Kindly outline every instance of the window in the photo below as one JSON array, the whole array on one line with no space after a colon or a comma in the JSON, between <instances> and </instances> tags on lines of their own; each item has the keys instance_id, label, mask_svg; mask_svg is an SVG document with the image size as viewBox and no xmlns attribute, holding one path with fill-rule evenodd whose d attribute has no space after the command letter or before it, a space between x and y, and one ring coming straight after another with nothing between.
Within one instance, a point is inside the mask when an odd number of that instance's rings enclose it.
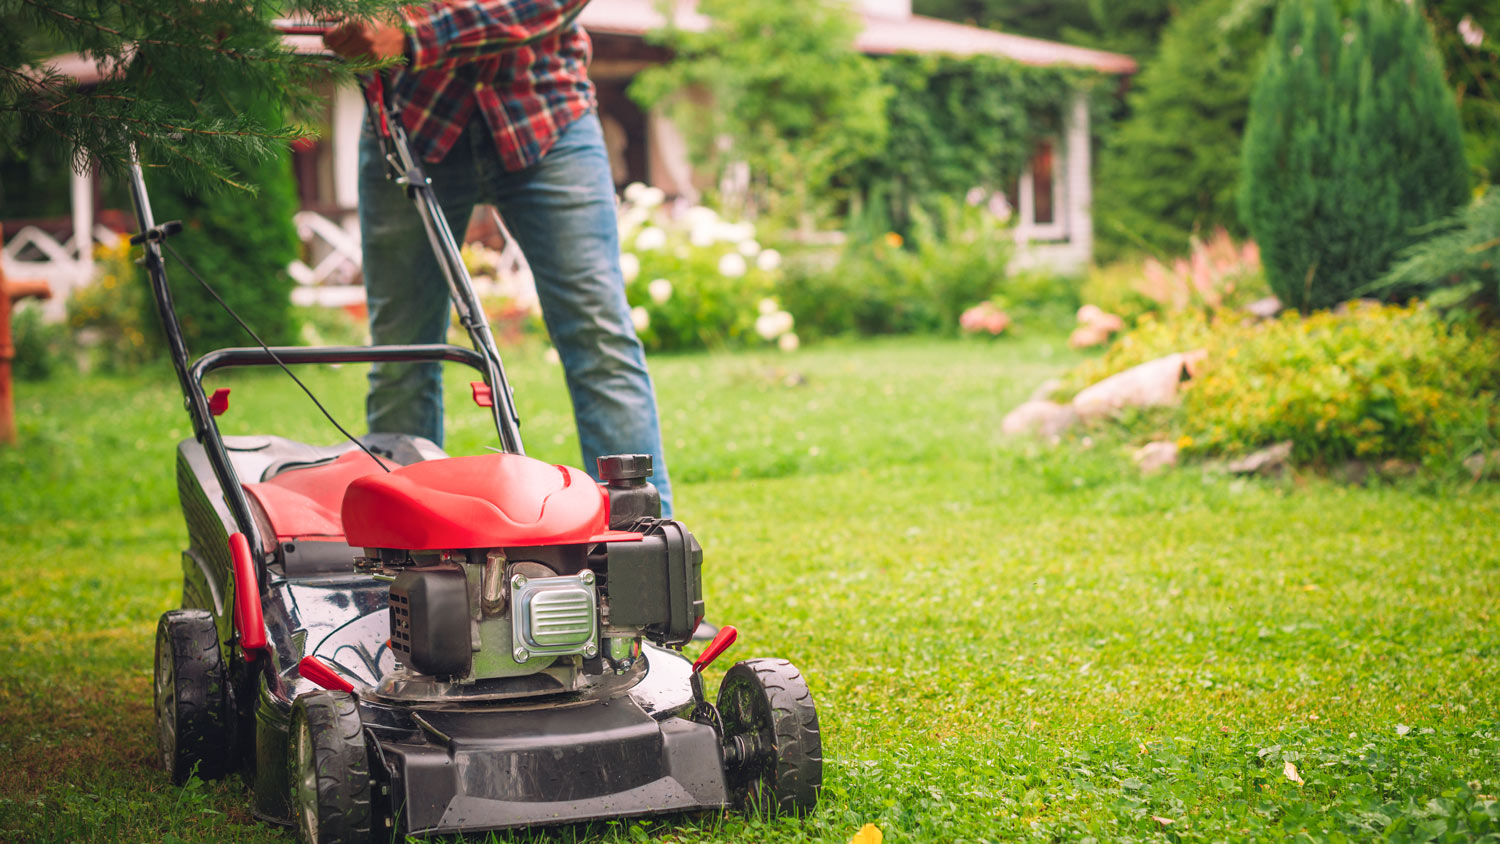
<instances>
[{"instance_id":1,"label":"window","mask_svg":"<svg viewBox=\"0 0 1500 844\"><path fill-rule=\"evenodd\" d=\"M1016 231L1018 239L1033 241L1063 241L1068 237L1064 204L1064 160L1056 138L1047 138L1039 142L1029 167L1019 177L1013 204L1017 214Z\"/></svg>"}]
</instances>

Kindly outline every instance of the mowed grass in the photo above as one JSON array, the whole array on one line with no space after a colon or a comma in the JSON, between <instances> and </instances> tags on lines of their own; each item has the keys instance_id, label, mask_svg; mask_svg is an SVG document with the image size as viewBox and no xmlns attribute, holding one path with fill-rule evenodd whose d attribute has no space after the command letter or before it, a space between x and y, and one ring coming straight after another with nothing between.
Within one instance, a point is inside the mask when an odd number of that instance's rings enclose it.
<instances>
[{"instance_id":1,"label":"mowed grass","mask_svg":"<svg viewBox=\"0 0 1500 844\"><path fill-rule=\"evenodd\" d=\"M1500 680L1497 676L1500 494L1494 486L1435 490L1422 484L1349 488L1308 476L1284 483L1231 480L1190 469L1142 480L1116 446L1005 441L997 432L1002 414L1073 359L1056 338L1034 337L991 344L928 340L820 346L794 354L697 355L654 359L679 513L703 542L711 618L740 627L741 641L710 671L714 684L735 657L786 656L803 668L818 702L826 755L824 800L811 818L777 820L726 813L497 836L500 841L847 841L863 823L877 823L889 841L1130 840L1471 840L1500 831ZM189 428L169 372L20 386L23 445L0 455L0 729L0 841L287 841L289 833L252 820L239 780L174 789L155 766L149 676L155 618L179 599L178 554L185 540L172 479L173 445ZM579 460L560 371L532 348L509 352L529 453L559 463ZM319 443L338 439L297 392L271 373L222 378L233 390L227 432L274 432ZM309 383L348 426L361 430L362 371L350 368L308 372ZM450 373L450 452L473 453L492 441L457 369Z\"/></svg>"}]
</instances>

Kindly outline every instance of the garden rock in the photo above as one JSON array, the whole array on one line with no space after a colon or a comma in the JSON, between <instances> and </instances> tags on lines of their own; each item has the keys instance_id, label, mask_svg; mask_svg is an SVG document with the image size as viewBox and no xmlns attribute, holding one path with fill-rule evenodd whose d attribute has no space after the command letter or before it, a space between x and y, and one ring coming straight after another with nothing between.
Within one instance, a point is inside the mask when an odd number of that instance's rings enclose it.
<instances>
[{"instance_id":1,"label":"garden rock","mask_svg":"<svg viewBox=\"0 0 1500 844\"><path fill-rule=\"evenodd\" d=\"M1065 386L1065 382L1059 378L1051 378L1046 380L1035 389L1029 396L1028 401L1047 401L1052 395Z\"/></svg>"},{"instance_id":2,"label":"garden rock","mask_svg":"<svg viewBox=\"0 0 1500 844\"><path fill-rule=\"evenodd\" d=\"M1033 434L1049 438L1058 436L1069 428L1077 421L1078 417L1072 407L1045 400L1032 400L1021 405L1009 413L1002 422L1001 429L1005 435Z\"/></svg>"},{"instance_id":3,"label":"garden rock","mask_svg":"<svg viewBox=\"0 0 1500 844\"><path fill-rule=\"evenodd\" d=\"M1270 477L1278 476L1284 472L1289 464L1293 448L1293 441L1284 441L1255 452L1243 458L1230 462L1226 468L1231 474L1244 475L1258 475Z\"/></svg>"},{"instance_id":4,"label":"garden rock","mask_svg":"<svg viewBox=\"0 0 1500 844\"><path fill-rule=\"evenodd\" d=\"M1156 441L1148 443L1135 451L1133 455L1133 460L1141 471L1146 474L1152 474L1177 464L1179 449L1176 443L1164 441Z\"/></svg>"},{"instance_id":5,"label":"garden rock","mask_svg":"<svg viewBox=\"0 0 1500 844\"><path fill-rule=\"evenodd\" d=\"M1246 311L1258 319L1265 320L1273 318L1279 314L1283 308L1281 301L1274 295L1263 298L1251 303L1245 307Z\"/></svg>"},{"instance_id":6,"label":"garden rock","mask_svg":"<svg viewBox=\"0 0 1500 844\"><path fill-rule=\"evenodd\" d=\"M1470 473L1474 481L1478 481L1487 476L1491 480L1500 480L1500 449L1487 455L1481 452L1473 454L1464 460L1462 464Z\"/></svg>"},{"instance_id":7,"label":"garden rock","mask_svg":"<svg viewBox=\"0 0 1500 844\"><path fill-rule=\"evenodd\" d=\"M1176 402L1181 382L1190 378L1207 353L1202 350L1173 354L1137 366L1109 377L1081 391L1073 400L1073 408L1082 419L1098 418L1125 407L1146 407L1168 405Z\"/></svg>"}]
</instances>

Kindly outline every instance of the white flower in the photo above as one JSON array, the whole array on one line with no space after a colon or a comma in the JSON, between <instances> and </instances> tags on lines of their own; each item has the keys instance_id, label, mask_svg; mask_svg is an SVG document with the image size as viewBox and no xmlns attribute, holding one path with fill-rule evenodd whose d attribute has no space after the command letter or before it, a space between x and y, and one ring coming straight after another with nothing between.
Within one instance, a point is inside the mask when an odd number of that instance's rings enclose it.
<instances>
[{"instance_id":1,"label":"white flower","mask_svg":"<svg viewBox=\"0 0 1500 844\"><path fill-rule=\"evenodd\" d=\"M658 226L648 226L635 237L635 249L642 252L651 251L664 247L667 241L667 233Z\"/></svg>"},{"instance_id":2,"label":"white flower","mask_svg":"<svg viewBox=\"0 0 1500 844\"><path fill-rule=\"evenodd\" d=\"M641 191L637 201L642 205L648 208L653 208L661 205L665 199L665 192L660 188L654 187L648 187Z\"/></svg>"},{"instance_id":3,"label":"white flower","mask_svg":"<svg viewBox=\"0 0 1500 844\"><path fill-rule=\"evenodd\" d=\"M790 352L794 351L799 347L800 343L798 336L795 333L789 332L782 335L777 342L779 349L784 352Z\"/></svg>"},{"instance_id":4,"label":"white flower","mask_svg":"<svg viewBox=\"0 0 1500 844\"><path fill-rule=\"evenodd\" d=\"M673 291L673 286L671 282L664 278L657 278L648 283L648 294L651 300L658 305L663 304L669 300Z\"/></svg>"},{"instance_id":5,"label":"white flower","mask_svg":"<svg viewBox=\"0 0 1500 844\"><path fill-rule=\"evenodd\" d=\"M648 190L647 186L643 183L639 182L632 182L626 186L623 192L623 196L626 201L634 203L639 201L644 191Z\"/></svg>"},{"instance_id":6,"label":"white flower","mask_svg":"<svg viewBox=\"0 0 1500 844\"><path fill-rule=\"evenodd\" d=\"M977 206L984 202L986 195L984 189L976 186L969 189L966 193L965 198L966 204L973 206Z\"/></svg>"},{"instance_id":7,"label":"white flower","mask_svg":"<svg viewBox=\"0 0 1500 844\"><path fill-rule=\"evenodd\" d=\"M776 300L771 298L763 298L758 304L758 313L761 315L767 315L775 313L780 307Z\"/></svg>"},{"instance_id":8,"label":"white flower","mask_svg":"<svg viewBox=\"0 0 1500 844\"><path fill-rule=\"evenodd\" d=\"M756 333L768 341L775 340L791 331L795 320L790 313L782 310L777 310L770 313L763 313L757 317L755 324Z\"/></svg>"},{"instance_id":9,"label":"white flower","mask_svg":"<svg viewBox=\"0 0 1500 844\"><path fill-rule=\"evenodd\" d=\"M738 243L753 239L755 235L754 224L747 222L739 223L721 223L718 227L718 233L719 239L727 242Z\"/></svg>"},{"instance_id":10,"label":"white flower","mask_svg":"<svg viewBox=\"0 0 1500 844\"><path fill-rule=\"evenodd\" d=\"M632 308L630 313L633 324L637 332L643 332L650 326L650 317L648 311L643 306L637 306Z\"/></svg>"},{"instance_id":11,"label":"white flower","mask_svg":"<svg viewBox=\"0 0 1500 844\"><path fill-rule=\"evenodd\" d=\"M560 355L556 348L549 346L545 351L543 356L545 361L550 364L556 364L560 363Z\"/></svg>"},{"instance_id":12,"label":"white flower","mask_svg":"<svg viewBox=\"0 0 1500 844\"><path fill-rule=\"evenodd\" d=\"M695 224L689 233L689 241L694 247L707 248L715 243L717 223Z\"/></svg>"},{"instance_id":13,"label":"white flower","mask_svg":"<svg viewBox=\"0 0 1500 844\"><path fill-rule=\"evenodd\" d=\"M782 264L782 256L775 248L763 249L757 257L756 262L757 267L763 271L770 272L776 270Z\"/></svg>"},{"instance_id":14,"label":"white flower","mask_svg":"<svg viewBox=\"0 0 1500 844\"><path fill-rule=\"evenodd\" d=\"M744 257L737 253L730 252L721 257L718 264L718 271L727 278L737 278L742 276L748 271L748 266Z\"/></svg>"},{"instance_id":15,"label":"white flower","mask_svg":"<svg viewBox=\"0 0 1500 844\"><path fill-rule=\"evenodd\" d=\"M626 284L633 282L638 276L640 271L640 260L635 254L626 252L621 254L620 259L620 266L623 277Z\"/></svg>"},{"instance_id":16,"label":"white flower","mask_svg":"<svg viewBox=\"0 0 1500 844\"><path fill-rule=\"evenodd\" d=\"M1465 15L1459 23L1457 29L1464 43L1471 48L1477 48L1482 45L1485 35L1484 30L1474 23L1471 15Z\"/></svg>"},{"instance_id":17,"label":"white flower","mask_svg":"<svg viewBox=\"0 0 1500 844\"><path fill-rule=\"evenodd\" d=\"M683 213L687 224L691 227L716 224L719 219L717 212L710 208L696 204Z\"/></svg>"},{"instance_id":18,"label":"white flower","mask_svg":"<svg viewBox=\"0 0 1500 844\"><path fill-rule=\"evenodd\" d=\"M738 252L748 258L756 256L761 250L759 243L753 239L743 241L738 244Z\"/></svg>"}]
</instances>

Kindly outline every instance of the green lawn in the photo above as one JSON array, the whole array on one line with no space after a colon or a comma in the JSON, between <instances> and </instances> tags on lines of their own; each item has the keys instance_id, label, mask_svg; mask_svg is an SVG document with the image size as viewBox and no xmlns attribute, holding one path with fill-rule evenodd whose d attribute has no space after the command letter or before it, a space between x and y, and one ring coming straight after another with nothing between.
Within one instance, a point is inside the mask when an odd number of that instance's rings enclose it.
<instances>
[{"instance_id":1,"label":"green lawn","mask_svg":"<svg viewBox=\"0 0 1500 844\"><path fill-rule=\"evenodd\" d=\"M1030 337L993 344L929 340L819 346L794 354L662 357L654 363L681 516L704 544L711 618L740 627L741 641L711 670L715 682L734 657L785 655L808 675L824 727L827 787L811 819L769 821L728 814L563 830L517 840L847 841L863 822L879 824L889 841L1390 839L1458 841L1500 833L1500 678L1498 488L1345 487L1310 477L1284 483L1235 481L1189 469L1141 480L1117 447L1006 442L997 433L1002 413L1075 359L1057 338ZM148 676L155 618L177 601L178 553L185 540L172 480L172 448L188 427L169 373L19 386L23 446L0 454L0 611L0 841L289 841L288 833L253 822L239 781L172 789L154 763ZM530 454L563 463L579 459L559 370L533 349L509 354ZM226 427L332 443L337 437L280 378L237 374ZM353 367L310 374L310 383L350 428L359 425L363 374ZM470 453L490 441L457 373L451 374L451 452Z\"/></svg>"}]
</instances>

